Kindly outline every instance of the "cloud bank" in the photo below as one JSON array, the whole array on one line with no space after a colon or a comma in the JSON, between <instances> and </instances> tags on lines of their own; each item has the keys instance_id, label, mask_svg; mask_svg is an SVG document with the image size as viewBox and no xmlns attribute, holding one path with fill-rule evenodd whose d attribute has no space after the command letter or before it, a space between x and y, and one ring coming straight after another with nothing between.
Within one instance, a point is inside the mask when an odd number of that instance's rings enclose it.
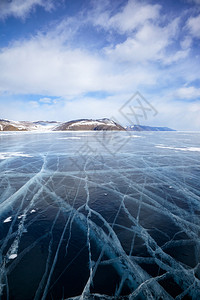
<instances>
[{"instance_id":1,"label":"cloud bank","mask_svg":"<svg viewBox=\"0 0 200 300\"><path fill-rule=\"evenodd\" d=\"M5 19L11 16L13 16L17 18L23 19L27 18L30 13L38 6L40 6L44 8L45 10L49 11L53 9L54 5L52 0L25 0L27 1L21 0L10 0L12 1L5 0L1 0L0 3L0 19Z\"/></svg>"},{"instance_id":2,"label":"cloud bank","mask_svg":"<svg viewBox=\"0 0 200 300\"><path fill-rule=\"evenodd\" d=\"M138 90L151 102L158 107L160 111L155 121L159 126L166 111L169 117L164 125L172 125L184 128L188 126L186 122L179 122L180 116L185 109L193 120L190 128L198 129L199 123L193 119L195 107L199 113L200 97L198 83L200 79L199 70L199 58L196 52L195 44L200 38L199 32L200 16L196 13L186 15L184 11L181 13L177 11L168 16L160 4L153 4L132 0L111 6L111 2L96 2L74 15L59 19L56 23L49 24L48 29L39 32L24 39L17 40L13 38L6 47L0 49L0 91L1 99L9 99L14 102L15 97L21 95L22 99L18 103L18 108L24 106L24 111L35 110L38 117L52 118L57 112L57 119L81 118L80 111L83 117L101 117L111 115L120 108L124 101ZM4 5L8 2L2 2L1 19L12 15L19 18L28 17L31 11L38 6L42 7L46 10L53 9L53 1L32 0L23 5L24 1L16 0ZM2 113L12 116L11 111L2 106ZM24 101L26 95L33 95L30 100ZM23 113L15 109L17 115L23 117ZM92 33L88 35L88 27ZM154 123L153 119L148 121ZM188 100L193 101L192 105Z\"/></svg>"}]
</instances>

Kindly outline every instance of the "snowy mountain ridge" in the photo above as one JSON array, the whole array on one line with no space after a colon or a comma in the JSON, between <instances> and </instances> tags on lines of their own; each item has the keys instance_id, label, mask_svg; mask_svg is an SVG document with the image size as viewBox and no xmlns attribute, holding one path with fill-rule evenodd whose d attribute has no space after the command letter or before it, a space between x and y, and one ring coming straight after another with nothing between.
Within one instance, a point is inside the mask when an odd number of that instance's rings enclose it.
<instances>
[{"instance_id":1,"label":"snowy mountain ridge","mask_svg":"<svg viewBox=\"0 0 200 300\"><path fill-rule=\"evenodd\" d=\"M4 119L0 119L0 131L63 131L68 130L72 131L87 130L121 130L125 131L125 128L115 122L114 121L107 118L102 118L104 119L82 119L65 122L51 121L33 121L35 122L27 121L15 121Z\"/></svg>"},{"instance_id":2,"label":"snowy mountain ridge","mask_svg":"<svg viewBox=\"0 0 200 300\"><path fill-rule=\"evenodd\" d=\"M54 121L37 121L33 122L29 121L16 121L4 119L0 119L0 131L49 131L53 129L56 125L60 124L60 122Z\"/></svg>"},{"instance_id":3,"label":"snowy mountain ridge","mask_svg":"<svg viewBox=\"0 0 200 300\"><path fill-rule=\"evenodd\" d=\"M99 131L105 130L112 131L126 131L124 130L131 131L175 131L167 127L156 127L140 125L131 125L124 127L116 122L110 119L106 118L101 119L81 119L64 122L54 121L16 121L4 119L0 119L0 131L37 131L41 132L56 131L94 131L92 130Z\"/></svg>"},{"instance_id":4,"label":"snowy mountain ridge","mask_svg":"<svg viewBox=\"0 0 200 300\"><path fill-rule=\"evenodd\" d=\"M57 126L52 130L55 131L60 131L67 130L71 131L88 130L93 130L97 131L106 130L110 130L125 131L125 128L112 120L105 118L101 119L95 119L97 120L89 119L82 119L65 122Z\"/></svg>"}]
</instances>

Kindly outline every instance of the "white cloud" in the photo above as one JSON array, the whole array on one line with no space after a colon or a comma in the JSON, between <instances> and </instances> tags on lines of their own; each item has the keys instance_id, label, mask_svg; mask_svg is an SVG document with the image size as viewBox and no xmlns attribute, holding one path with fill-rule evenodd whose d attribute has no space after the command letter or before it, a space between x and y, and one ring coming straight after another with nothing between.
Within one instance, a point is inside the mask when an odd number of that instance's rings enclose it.
<instances>
[{"instance_id":1,"label":"white cloud","mask_svg":"<svg viewBox=\"0 0 200 300\"><path fill-rule=\"evenodd\" d=\"M54 42L43 37L30 40L19 44L15 44L9 48L4 49L0 54L0 62L1 68L0 81L1 83L0 90L7 91L13 93L30 93L35 94L65 95L83 92L87 91L91 89L95 90L103 87L99 85L99 78L98 74L101 73L101 64L99 59L94 56L90 55L86 52L78 49L63 48L62 45L55 45Z\"/></svg>"},{"instance_id":2,"label":"white cloud","mask_svg":"<svg viewBox=\"0 0 200 300\"><path fill-rule=\"evenodd\" d=\"M22 94L26 95L33 94L41 95L40 101L9 101L9 107L5 105L6 101L0 103L1 117L12 119L55 119L63 121L80 118L98 118L114 116L122 122L118 110L125 101L129 98L130 94L138 90L143 93L149 90L156 91L148 94L153 104L159 112L155 119L149 118L147 125L154 125L167 126L179 129L186 129L188 123L196 129L199 125L199 104L188 103L184 101L174 102L173 99L192 99L199 96L199 90L192 87L184 87L178 90L176 86L182 82L191 82L199 77L198 58L189 56L192 45L192 37L187 35L179 41L181 17L173 20L161 14L160 5L152 5L135 1L129 1L117 14L109 7L98 15L93 14L90 18L80 14L78 18L68 18L46 33L38 33L38 35L26 40L15 42L0 51L0 95L11 95L15 100L15 95ZM79 40L79 33L83 33L83 25L91 26L99 26L104 29L105 41L112 40L113 45L102 49L90 49L90 41L87 40L89 46L81 44ZM29 10L21 9L23 17L27 15L35 5L44 5L43 0L25 2ZM106 92L114 95L100 99L86 97L88 92ZM177 92L171 92L170 99L165 96L169 88ZM190 17L190 29L196 26ZM121 42L115 36L116 32L120 34ZM187 110L187 117L183 118Z\"/></svg>"},{"instance_id":3,"label":"white cloud","mask_svg":"<svg viewBox=\"0 0 200 300\"><path fill-rule=\"evenodd\" d=\"M199 15L195 17L190 17L187 22L187 26L189 30L193 37L198 38L200 38L200 15Z\"/></svg>"},{"instance_id":4,"label":"white cloud","mask_svg":"<svg viewBox=\"0 0 200 300\"><path fill-rule=\"evenodd\" d=\"M196 88L192 86L188 87L183 87L179 89L175 92L175 94L178 98L185 99L193 99L200 98L200 88Z\"/></svg>"},{"instance_id":5,"label":"white cloud","mask_svg":"<svg viewBox=\"0 0 200 300\"><path fill-rule=\"evenodd\" d=\"M200 117L199 119L200 111L200 101L194 103L190 103L182 101L178 101L166 99L162 101L159 101L155 104L158 111L159 112L153 123L151 123L151 124L163 126L163 124L167 124L168 127L178 130L198 130L199 132L200 126Z\"/></svg>"},{"instance_id":6,"label":"white cloud","mask_svg":"<svg viewBox=\"0 0 200 300\"><path fill-rule=\"evenodd\" d=\"M190 36L186 36L180 43L182 49L184 50L190 48L190 47L192 43L192 38Z\"/></svg>"},{"instance_id":7,"label":"white cloud","mask_svg":"<svg viewBox=\"0 0 200 300\"><path fill-rule=\"evenodd\" d=\"M95 25L98 25L106 29L114 29L122 33L129 32L137 28L142 25L146 22L152 20L150 21L155 21L159 16L159 12L161 8L161 6L157 4L155 5L147 4L134 0L129 0L125 6L121 9L121 11L113 15L111 15L111 9L109 12L109 10L101 12L98 11L98 15L94 14L92 18L93 21Z\"/></svg>"},{"instance_id":8,"label":"white cloud","mask_svg":"<svg viewBox=\"0 0 200 300\"><path fill-rule=\"evenodd\" d=\"M180 50L172 54L167 55L169 56L165 55L163 58L163 63L166 64L171 64L178 61L183 59L187 57L190 51L190 49L186 49L184 50Z\"/></svg>"},{"instance_id":9,"label":"white cloud","mask_svg":"<svg viewBox=\"0 0 200 300\"><path fill-rule=\"evenodd\" d=\"M71 100L65 100L63 99L56 103L52 103L52 105L45 105L45 109L41 109L39 103L35 101L29 101L28 103L20 101L15 101L11 100L9 103L9 107L4 104L0 103L1 117L14 120L26 120L28 119L33 121L38 119L43 120L51 120L68 121L73 119L86 118L98 118L109 117L113 116L117 117L119 109L125 100L126 102L130 95L124 94L122 95L105 97L105 98L98 99L90 97L79 97L75 99Z\"/></svg>"},{"instance_id":10,"label":"white cloud","mask_svg":"<svg viewBox=\"0 0 200 300\"><path fill-rule=\"evenodd\" d=\"M121 43L105 48L104 51L91 51L86 48L78 48L75 43L71 43L71 38L79 38L75 35L82 24L82 19L84 19L84 24L92 21L80 16L79 20L75 23L75 18L70 18L61 22L54 28L48 31L46 34L40 33L36 36L28 40L15 42L8 47L1 50L0 55L0 93L7 92L11 94L39 94L45 96L72 97L93 91L104 91L110 93L139 90L141 85L155 85L161 75L160 71L153 66L154 62L170 64L186 57L190 51L186 49L176 50L169 54L166 50L169 45L172 44L178 30L179 22L179 18L175 19L164 26L159 25L154 22L159 15L160 6L156 5L152 5L142 4L135 1L129 1L127 5L118 13L112 16L107 12L109 19L109 26L113 26L124 31L128 31L138 26L131 23L122 28L123 20L125 20L130 12L133 14L133 20L137 13L141 18L136 19L136 23L141 25L133 32L127 32L125 42ZM143 18L140 16L140 12L144 12Z\"/></svg>"},{"instance_id":11,"label":"white cloud","mask_svg":"<svg viewBox=\"0 0 200 300\"><path fill-rule=\"evenodd\" d=\"M31 109L39 108L39 105L37 101L29 101L29 103L28 103Z\"/></svg>"},{"instance_id":12,"label":"white cloud","mask_svg":"<svg viewBox=\"0 0 200 300\"><path fill-rule=\"evenodd\" d=\"M200 0L187 0L188 3L193 3L197 5L200 5Z\"/></svg>"},{"instance_id":13,"label":"white cloud","mask_svg":"<svg viewBox=\"0 0 200 300\"><path fill-rule=\"evenodd\" d=\"M119 108L130 98L131 94L122 94L124 95L110 96L105 98L99 99L84 97L76 99L76 101L63 101L54 105L48 106L45 109L41 110L39 106L33 104L16 101L10 103L8 108L0 102L0 109L2 118L6 118L14 120L26 120L28 119L33 121L40 120L54 120L67 121L82 118L94 118L113 117L117 119L117 121L124 125L128 125L128 121L119 113ZM153 114L147 114L147 120L140 118L140 123L144 125L157 126L166 126L178 130L199 130L200 126L200 100L193 103L175 101L166 97L160 97L157 95L149 97L145 94L145 98L155 107L158 113L154 118ZM133 117L133 124L135 120Z\"/></svg>"},{"instance_id":14,"label":"white cloud","mask_svg":"<svg viewBox=\"0 0 200 300\"><path fill-rule=\"evenodd\" d=\"M186 51L175 51L170 56L167 52L167 48L172 42L177 33L179 21L179 17L170 23L163 27L153 24L147 23L143 26L133 35L131 35L123 42L113 46L105 48L105 52L109 55L110 59L113 59L121 61L127 61L137 63L137 62L142 63L149 61L153 62L158 61L166 63L170 63L178 60L187 56L188 52Z\"/></svg>"},{"instance_id":15,"label":"white cloud","mask_svg":"<svg viewBox=\"0 0 200 300\"><path fill-rule=\"evenodd\" d=\"M100 26L109 32L113 30L121 34L126 38L123 42L111 44L104 49L110 60L113 60L123 62L131 62L135 64L137 63L156 62L166 64L171 64L185 58L189 55L192 40L189 36L182 41L180 47L172 47L177 41L181 32L180 25L181 15L173 19L168 17L167 15L161 14L161 5L155 4L155 5L137 1L138 0L129 0L118 13L113 13L112 9L110 8L99 13L91 18L93 20L93 24Z\"/></svg>"},{"instance_id":16,"label":"white cloud","mask_svg":"<svg viewBox=\"0 0 200 300\"><path fill-rule=\"evenodd\" d=\"M48 104L52 102L52 99L47 97L45 97L38 100L42 103L47 103Z\"/></svg>"},{"instance_id":17,"label":"white cloud","mask_svg":"<svg viewBox=\"0 0 200 300\"><path fill-rule=\"evenodd\" d=\"M33 9L37 6L42 6L45 10L50 11L53 7L54 5L52 0L24 0L10 0L12 1L5 0L1 0L0 3L0 19L4 19L10 16L14 16L14 17L23 19L27 17Z\"/></svg>"},{"instance_id":18,"label":"white cloud","mask_svg":"<svg viewBox=\"0 0 200 300\"><path fill-rule=\"evenodd\" d=\"M119 92L126 90L136 90L140 84L143 84L144 80L147 85L155 83L157 75L152 73L152 68L137 66L133 70L132 66L124 67L118 63L111 61L108 57L97 52L91 52L87 50L72 47L65 45L62 39L56 38L52 38L53 34L52 32L47 35L39 35L29 40L15 43L8 47L3 49L0 53L0 64L1 68L0 77L0 93L6 92L16 94L36 94L53 96L70 97L93 91Z\"/></svg>"}]
</instances>

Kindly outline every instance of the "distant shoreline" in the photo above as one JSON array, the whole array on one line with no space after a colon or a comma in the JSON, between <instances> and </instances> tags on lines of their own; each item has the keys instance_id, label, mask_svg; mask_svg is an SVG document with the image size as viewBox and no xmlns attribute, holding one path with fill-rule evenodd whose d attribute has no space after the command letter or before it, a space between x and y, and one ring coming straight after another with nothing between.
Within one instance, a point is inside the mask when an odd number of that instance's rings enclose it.
<instances>
[{"instance_id":1,"label":"distant shoreline","mask_svg":"<svg viewBox=\"0 0 200 300\"><path fill-rule=\"evenodd\" d=\"M106 118L100 119L81 119L64 122L54 121L13 121L4 119L0 119L0 131L15 131L19 132L30 131L38 132L65 131L123 131L177 131L167 127L156 127L141 125L130 125L125 127L114 121L110 119Z\"/></svg>"}]
</instances>

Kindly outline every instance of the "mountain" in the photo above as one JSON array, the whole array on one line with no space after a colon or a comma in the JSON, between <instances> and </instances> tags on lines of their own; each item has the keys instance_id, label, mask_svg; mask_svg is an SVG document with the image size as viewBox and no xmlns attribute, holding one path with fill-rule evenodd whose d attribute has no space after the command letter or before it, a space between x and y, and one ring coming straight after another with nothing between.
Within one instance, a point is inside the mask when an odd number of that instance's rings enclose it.
<instances>
[{"instance_id":1,"label":"mountain","mask_svg":"<svg viewBox=\"0 0 200 300\"><path fill-rule=\"evenodd\" d=\"M101 119L96 119L98 120L89 119L83 119L75 120L63 123L57 126L52 130L55 131L85 131L89 130L100 131L104 130L113 131L125 131L125 128L120 125L117 123L109 119L105 118Z\"/></svg>"},{"instance_id":2,"label":"mountain","mask_svg":"<svg viewBox=\"0 0 200 300\"><path fill-rule=\"evenodd\" d=\"M100 131L104 130L108 130L125 131L125 128L113 121L109 119L105 118L96 120L90 119L85 119L75 120L67 122L47 121L38 121L34 122L26 121L13 121L2 119L0 119L0 131L79 131L96 130Z\"/></svg>"},{"instance_id":3,"label":"mountain","mask_svg":"<svg viewBox=\"0 0 200 300\"><path fill-rule=\"evenodd\" d=\"M166 127L155 127L140 125L130 125L132 126L127 126L124 128L128 131L176 131L176 130Z\"/></svg>"},{"instance_id":4,"label":"mountain","mask_svg":"<svg viewBox=\"0 0 200 300\"><path fill-rule=\"evenodd\" d=\"M56 126L62 122L52 121L38 121L34 122L28 121L14 121L2 119L0 119L0 131L47 131L51 130Z\"/></svg>"},{"instance_id":5,"label":"mountain","mask_svg":"<svg viewBox=\"0 0 200 300\"><path fill-rule=\"evenodd\" d=\"M124 127L110 119L106 118L101 119L84 119L74 120L66 122L50 121L37 121L33 122L29 121L13 121L4 119L0 119L0 131L38 131L42 132L47 131L106 131L104 130L111 131L126 131L124 130L131 131L175 131L167 127L155 127L140 125L133 125Z\"/></svg>"},{"instance_id":6,"label":"mountain","mask_svg":"<svg viewBox=\"0 0 200 300\"><path fill-rule=\"evenodd\" d=\"M12 121L1 119L0 120L0 131L27 131L27 126L25 126L25 125L21 123L23 122Z\"/></svg>"}]
</instances>

